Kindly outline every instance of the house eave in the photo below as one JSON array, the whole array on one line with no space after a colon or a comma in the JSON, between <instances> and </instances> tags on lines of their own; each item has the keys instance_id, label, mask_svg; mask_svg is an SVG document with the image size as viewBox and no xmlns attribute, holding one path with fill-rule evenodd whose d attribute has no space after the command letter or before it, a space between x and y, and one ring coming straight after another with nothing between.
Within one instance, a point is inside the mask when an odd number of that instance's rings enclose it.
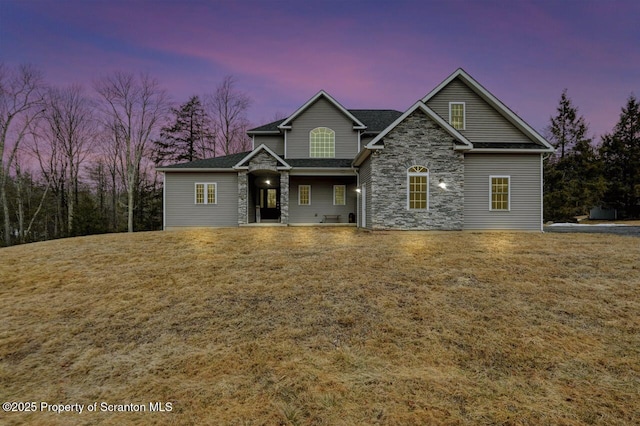
<instances>
[{"instance_id":1,"label":"house eave","mask_svg":"<svg viewBox=\"0 0 640 426\"><path fill-rule=\"evenodd\" d=\"M359 167L368 157L371 153L371 149L369 148L363 148L357 155L352 162L352 166L357 167Z\"/></svg>"},{"instance_id":2,"label":"house eave","mask_svg":"<svg viewBox=\"0 0 640 426\"><path fill-rule=\"evenodd\" d=\"M187 173L200 172L224 172L231 173L236 171L232 168L157 168L156 171L164 173L181 173L185 172Z\"/></svg>"},{"instance_id":3,"label":"house eave","mask_svg":"<svg viewBox=\"0 0 640 426\"><path fill-rule=\"evenodd\" d=\"M554 149L544 149L540 148L532 149L523 149L511 148L513 149L505 148L475 148L467 151L470 153L509 153L530 154L537 153L535 154L547 153L551 153L555 151Z\"/></svg>"},{"instance_id":4,"label":"house eave","mask_svg":"<svg viewBox=\"0 0 640 426\"><path fill-rule=\"evenodd\" d=\"M301 167L299 168L294 168L289 171L290 176L355 176L356 174L353 168L337 168L315 167Z\"/></svg>"},{"instance_id":5,"label":"house eave","mask_svg":"<svg viewBox=\"0 0 640 426\"><path fill-rule=\"evenodd\" d=\"M267 131L248 131L247 134L250 135L280 135L281 133L280 131L276 130L271 130Z\"/></svg>"},{"instance_id":6,"label":"house eave","mask_svg":"<svg viewBox=\"0 0 640 426\"><path fill-rule=\"evenodd\" d=\"M249 170L249 166L234 166L233 170L240 171L245 170ZM290 166L278 166L277 165L276 170L290 170L293 168Z\"/></svg>"}]
</instances>

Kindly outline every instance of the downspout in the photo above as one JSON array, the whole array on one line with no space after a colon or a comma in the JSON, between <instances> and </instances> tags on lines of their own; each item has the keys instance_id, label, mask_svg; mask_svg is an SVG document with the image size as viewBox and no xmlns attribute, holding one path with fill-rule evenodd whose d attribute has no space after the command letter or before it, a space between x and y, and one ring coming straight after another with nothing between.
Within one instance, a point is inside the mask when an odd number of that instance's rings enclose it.
<instances>
[{"instance_id":1,"label":"downspout","mask_svg":"<svg viewBox=\"0 0 640 426\"><path fill-rule=\"evenodd\" d=\"M361 220L360 216L361 210L360 203L361 201L360 186L359 169L352 165L352 168L356 174L356 189L357 193L356 212L355 211L356 217L356 226L359 228L361 224Z\"/></svg>"},{"instance_id":2,"label":"downspout","mask_svg":"<svg viewBox=\"0 0 640 426\"><path fill-rule=\"evenodd\" d=\"M166 172L163 172L163 230L166 230Z\"/></svg>"},{"instance_id":3,"label":"downspout","mask_svg":"<svg viewBox=\"0 0 640 426\"><path fill-rule=\"evenodd\" d=\"M287 131L286 129L282 129L284 130L284 157L286 160L287 156Z\"/></svg>"},{"instance_id":4,"label":"downspout","mask_svg":"<svg viewBox=\"0 0 640 426\"><path fill-rule=\"evenodd\" d=\"M541 158L540 165L540 169L541 177L540 181L541 199L541 205L540 209L541 219L540 228L541 232L544 232L544 160L546 159L544 154L541 154L540 157ZM548 158L551 154L549 154Z\"/></svg>"}]
</instances>

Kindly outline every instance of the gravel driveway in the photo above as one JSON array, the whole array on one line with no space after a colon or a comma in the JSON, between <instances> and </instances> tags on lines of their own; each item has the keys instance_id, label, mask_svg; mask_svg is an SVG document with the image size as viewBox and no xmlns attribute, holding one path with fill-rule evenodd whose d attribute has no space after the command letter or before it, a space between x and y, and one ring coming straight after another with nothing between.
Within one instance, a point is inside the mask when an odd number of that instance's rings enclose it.
<instances>
[{"instance_id":1,"label":"gravel driveway","mask_svg":"<svg viewBox=\"0 0 640 426\"><path fill-rule=\"evenodd\" d=\"M544 226L544 232L567 233L600 233L620 235L629 236L640 237L640 226L607 226L586 225L582 226Z\"/></svg>"}]
</instances>

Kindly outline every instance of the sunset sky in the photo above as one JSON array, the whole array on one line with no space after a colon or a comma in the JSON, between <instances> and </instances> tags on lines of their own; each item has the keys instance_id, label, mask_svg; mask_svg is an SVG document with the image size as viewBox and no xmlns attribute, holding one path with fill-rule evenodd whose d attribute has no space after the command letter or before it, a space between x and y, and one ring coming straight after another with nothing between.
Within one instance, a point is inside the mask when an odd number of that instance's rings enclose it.
<instances>
[{"instance_id":1,"label":"sunset sky","mask_svg":"<svg viewBox=\"0 0 640 426\"><path fill-rule=\"evenodd\" d=\"M540 132L547 126L564 88L587 120L595 137L612 130L630 93L640 94L640 1L496 1L360 0L294 1L274 0L252 1L158 1L0 0L0 61L13 65L30 62L43 70L49 83L57 85L80 83L90 89L94 80L115 70L150 73L160 81L177 104L186 101L190 95L212 92L225 75L234 75L238 87L253 99L248 118L256 126L272 120L275 114L289 114L323 88L347 108L387 108L405 110L460 66Z\"/></svg>"}]
</instances>

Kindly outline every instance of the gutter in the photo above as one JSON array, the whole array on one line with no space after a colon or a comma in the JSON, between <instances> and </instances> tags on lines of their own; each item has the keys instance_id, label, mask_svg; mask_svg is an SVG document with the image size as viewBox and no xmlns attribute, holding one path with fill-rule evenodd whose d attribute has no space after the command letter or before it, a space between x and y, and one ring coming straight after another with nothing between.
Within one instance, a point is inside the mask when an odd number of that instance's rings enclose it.
<instances>
[{"instance_id":1,"label":"gutter","mask_svg":"<svg viewBox=\"0 0 640 426\"><path fill-rule=\"evenodd\" d=\"M157 168L156 171L165 173L170 172L237 172L232 168Z\"/></svg>"}]
</instances>

